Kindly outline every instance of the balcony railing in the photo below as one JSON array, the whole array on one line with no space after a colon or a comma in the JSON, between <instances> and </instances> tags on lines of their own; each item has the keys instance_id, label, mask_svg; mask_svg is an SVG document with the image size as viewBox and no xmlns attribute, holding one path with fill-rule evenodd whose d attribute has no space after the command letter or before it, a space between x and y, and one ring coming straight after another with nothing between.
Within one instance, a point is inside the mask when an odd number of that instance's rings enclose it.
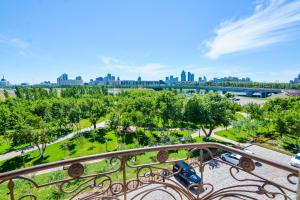
<instances>
[{"instance_id":1,"label":"balcony railing","mask_svg":"<svg viewBox=\"0 0 300 200\"><path fill-rule=\"evenodd\" d=\"M299 169L267 160L257 155L250 154L244 151L216 143L201 143L199 144L191 144L173 145L135 149L105 153L46 164L0 174L0 193L1 199L87 199L186 199L190 200L195 199L207 200L212 199L292 199L299 199ZM199 183L190 184L181 178L182 168L177 170L173 168L174 163L182 159L194 170L201 179ZM54 180L40 183L37 173L44 170L58 168L66 173ZM220 159L219 155L225 152L231 152L241 156L239 164L235 165ZM86 162L103 163L105 168L96 168L96 172L88 173ZM48 191L55 192L56 196L46 197Z\"/></svg>"}]
</instances>

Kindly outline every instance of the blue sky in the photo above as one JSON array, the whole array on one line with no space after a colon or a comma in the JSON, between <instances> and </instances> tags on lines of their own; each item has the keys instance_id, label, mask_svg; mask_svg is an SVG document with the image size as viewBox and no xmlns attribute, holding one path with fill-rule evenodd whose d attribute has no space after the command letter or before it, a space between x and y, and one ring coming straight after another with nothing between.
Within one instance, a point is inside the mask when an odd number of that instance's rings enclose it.
<instances>
[{"instance_id":1,"label":"blue sky","mask_svg":"<svg viewBox=\"0 0 300 200\"><path fill-rule=\"evenodd\" d=\"M270 0L225 0L186 0L125 0L47 0L17 0L11 1L7 0L0 3L0 73L13 83L27 82L36 83L46 80L54 82L61 73L68 73L71 79L80 74L85 81L110 73L125 79L136 79L139 74L145 79L152 80L162 79L166 76L172 74L178 76L182 69L194 72L196 77L205 75L209 78L227 76L248 76L257 81L288 81L300 73L300 1Z\"/></svg>"}]
</instances>

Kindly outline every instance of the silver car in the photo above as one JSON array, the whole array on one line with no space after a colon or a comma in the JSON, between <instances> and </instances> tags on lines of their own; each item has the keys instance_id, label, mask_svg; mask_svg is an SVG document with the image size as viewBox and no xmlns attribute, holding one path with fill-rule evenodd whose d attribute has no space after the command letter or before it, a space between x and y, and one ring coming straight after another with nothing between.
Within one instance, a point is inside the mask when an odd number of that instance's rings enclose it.
<instances>
[{"instance_id":1,"label":"silver car","mask_svg":"<svg viewBox=\"0 0 300 200\"><path fill-rule=\"evenodd\" d=\"M220 158L224 161L226 161L230 163L235 165L239 165L241 156L236 154L230 153L223 153L225 154L221 154Z\"/></svg>"}]
</instances>

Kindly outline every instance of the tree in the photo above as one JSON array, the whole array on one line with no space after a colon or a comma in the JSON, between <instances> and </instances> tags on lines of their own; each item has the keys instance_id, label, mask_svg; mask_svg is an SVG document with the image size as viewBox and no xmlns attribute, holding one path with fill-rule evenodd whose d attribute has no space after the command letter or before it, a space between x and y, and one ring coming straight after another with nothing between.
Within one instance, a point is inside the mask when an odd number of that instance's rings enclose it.
<instances>
[{"instance_id":1,"label":"tree","mask_svg":"<svg viewBox=\"0 0 300 200\"><path fill-rule=\"evenodd\" d=\"M77 133L78 133L80 120L81 116L81 112L79 106L74 105L76 106L74 107L70 110L69 117L69 119L70 123L71 123L76 126Z\"/></svg>"},{"instance_id":2,"label":"tree","mask_svg":"<svg viewBox=\"0 0 300 200\"><path fill-rule=\"evenodd\" d=\"M106 114L106 110L104 106L104 104L102 100L94 99L88 99L87 103L89 108L88 113L88 117L89 121L93 124L94 129L96 129L96 125L98 120Z\"/></svg>"},{"instance_id":3,"label":"tree","mask_svg":"<svg viewBox=\"0 0 300 200\"><path fill-rule=\"evenodd\" d=\"M120 118L119 113L118 113L115 111L113 111L109 116L108 125L111 130L116 130L118 127L120 123Z\"/></svg>"},{"instance_id":4,"label":"tree","mask_svg":"<svg viewBox=\"0 0 300 200\"><path fill-rule=\"evenodd\" d=\"M4 105L1 105L0 108L0 135L4 135L5 134L7 129L9 128L9 124L10 112L8 108Z\"/></svg>"},{"instance_id":5,"label":"tree","mask_svg":"<svg viewBox=\"0 0 300 200\"><path fill-rule=\"evenodd\" d=\"M15 127L14 131L8 134L7 134L9 139L11 140L13 145L16 146L25 144L32 143L32 134L34 130L33 127L27 124L19 122Z\"/></svg>"},{"instance_id":6,"label":"tree","mask_svg":"<svg viewBox=\"0 0 300 200\"><path fill-rule=\"evenodd\" d=\"M184 110L184 115L187 121L191 122L199 126L208 138L214 129L220 125L227 126L231 123L230 122L234 117L234 115L237 110L237 106L234 105L235 103L228 100L227 98L223 97L216 93L210 93L206 95L195 95L186 102Z\"/></svg>"},{"instance_id":7,"label":"tree","mask_svg":"<svg viewBox=\"0 0 300 200\"><path fill-rule=\"evenodd\" d=\"M177 121L179 121L181 119L182 107L182 102L178 95L175 94L177 93L166 91L162 91L158 96L156 100L156 110L157 114L160 118L162 122L163 128L167 127L172 123L176 125Z\"/></svg>"},{"instance_id":8,"label":"tree","mask_svg":"<svg viewBox=\"0 0 300 200\"><path fill-rule=\"evenodd\" d=\"M202 121L202 117L201 117L204 113L204 108L202 103L200 102L202 101L201 96L197 95L195 95L187 101L184 108L184 114L186 121L193 123L196 125L200 125L201 121ZM199 130L199 138L200 136L200 128Z\"/></svg>"},{"instance_id":9,"label":"tree","mask_svg":"<svg viewBox=\"0 0 300 200\"><path fill-rule=\"evenodd\" d=\"M230 98L232 98L236 95L232 94L234 93L226 92L224 96L229 99Z\"/></svg>"},{"instance_id":10,"label":"tree","mask_svg":"<svg viewBox=\"0 0 300 200\"><path fill-rule=\"evenodd\" d=\"M38 129L36 129L32 131L31 140L38 149L39 151L40 158L44 159L44 154L46 150L47 145L52 141L53 137L53 131L49 125L42 121L41 121L38 126Z\"/></svg>"},{"instance_id":11,"label":"tree","mask_svg":"<svg viewBox=\"0 0 300 200\"><path fill-rule=\"evenodd\" d=\"M255 103L251 103L253 102L250 103L245 105L244 108L248 114L249 114L251 119L262 120L264 117L264 112L262 108L259 104Z\"/></svg>"},{"instance_id":12,"label":"tree","mask_svg":"<svg viewBox=\"0 0 300 200\"><path fill-rule=\"evenodd\" d=\"M3 92L5 99L9 98L9 94L7 90L4 89Z\"/></svg>"},{"instance_id":13,"label":"tree","mask_svg":"<svg viewBox=\"0 0 300 200\"><path fill-rule=\"evenodd\" d=\"M52 102L51 109L51 115L52 119L56 121L59 126L59 127L61 130L63 126L64 127L66 128L69 123L68 119L68 115L69 109L70 109L72 105L66 105L69 103L65 101L67 100L61 99L56 99Z\"/></svg>"}]
</instances>

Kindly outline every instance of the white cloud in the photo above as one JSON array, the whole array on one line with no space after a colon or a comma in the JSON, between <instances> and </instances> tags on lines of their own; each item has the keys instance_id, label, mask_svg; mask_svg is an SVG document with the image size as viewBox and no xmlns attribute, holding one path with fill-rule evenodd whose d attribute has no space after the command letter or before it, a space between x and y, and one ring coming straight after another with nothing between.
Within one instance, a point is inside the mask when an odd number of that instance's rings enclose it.
<instances>
[{"instance_id":1,"label":"white cloud","mask_svg":"<svg viewBox=\"0 0 300 200\"><path fill-rule=\"evenodd\" d=\"M174 75L179 74L178 70L174 67L156 62L143 64L136 64L131 62L127 62L110 56L102 56L100 57L102 65L101 70L105 73L111 73L115 75L122 75L121 79L125 80L126 79L133 79L133 80L137 79L138 75L141 75L142 79L147 80L155 80L164 79L164 77L173 73Z\"/></svg>"},{"instance_id":2,"label":"white cloud","mask_svg":"<svg viewBox=\"0 0 300 200\"><path fill-rule=\"evenodd\" d=\"M216 28L214 37L204 42L204 44L208 50L205 55L213 60L223 55L235 53L247 50L265 46L277 43L291 39L291 32L300 25L300 1L295 1L287 2L284 0L270 0L265 4L260 4L256 5L254 12L251 16L234 21L226 21L220 24L218 28Z\"/></svg>"},{"instance_id":3,"label":"white cloud","mask_svg":"<svg viewBox=\"0 0 300 200\"><path fill-rule=\"evenodd\" d=\"M17 38L14 38L10 39L6 42L11 46L12 46L16 48L23 49L27 49L31 46L30 43L24 40Z\"/></svg>"},{"instance_id":4,"label":"white cloud","mask_svg":"<svg viewBox=\"0 0 300 200\"><path fill-rule=\"evenodd\" d=\"M115 58L108 56L101 56L100 58L102 63L106 65L112 65L120 63L119 62L119 60Z\"/></svg>"}]
</instances>

